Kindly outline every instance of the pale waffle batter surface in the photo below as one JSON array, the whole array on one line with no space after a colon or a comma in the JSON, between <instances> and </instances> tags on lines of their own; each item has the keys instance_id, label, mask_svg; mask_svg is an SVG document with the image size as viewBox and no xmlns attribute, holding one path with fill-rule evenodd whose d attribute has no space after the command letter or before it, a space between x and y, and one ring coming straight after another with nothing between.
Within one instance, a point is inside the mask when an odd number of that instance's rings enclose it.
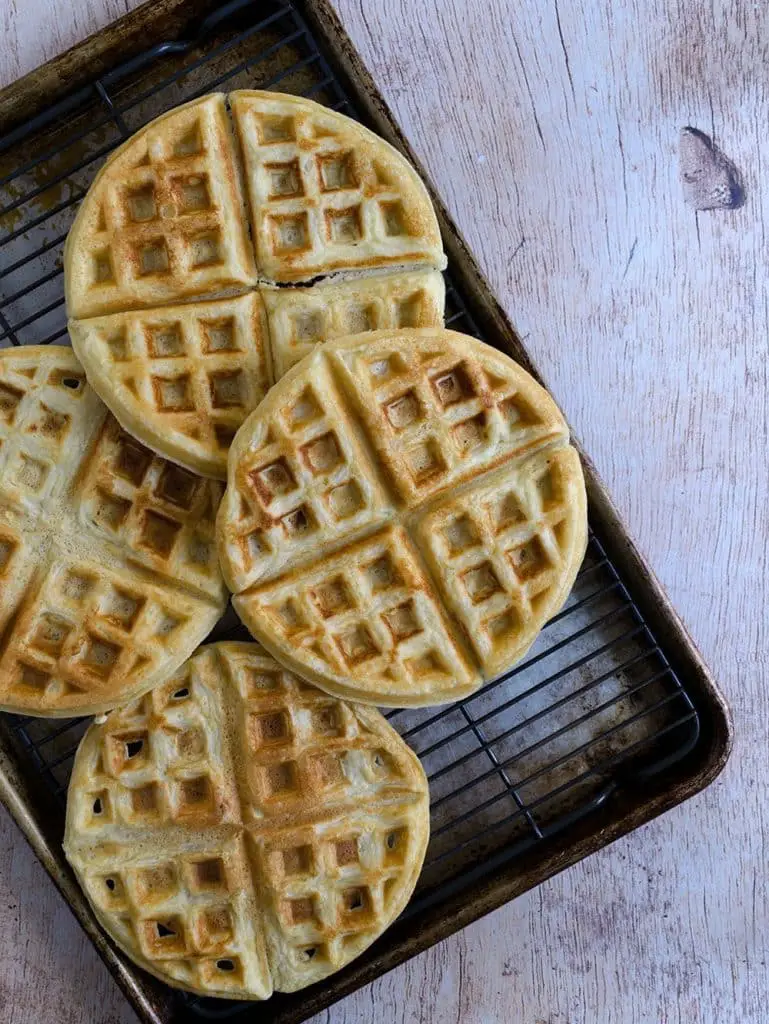
<instances>
[{"instance_id":1,"label":"pale waffle batter surface","mask_svg":"<svg viewBox=\"0 0 769 1024\"><path fill-rule=\"evenodd\" d=\"M368 947L406 906L421 869L429 834L428 782L416 757L377 711L333 699L284 670L256 644L222 643L202 648L166 684L89 728L77 753L68 795L65 851L103 927L136 963L170 984L208 995L262 1000L276 991L296 991L338 970Z\"/></svg>"},{"instance_id":2,"label":"pale waffle batter surface","mask_svg":"<svg viewBox=\"0 0 769 1024\"><path fill-rule=\"evenodd\" d=\"M389 144L349 118L302 98L265 91L207 95L173 110L147 125L112 155L93 182L68 237L65 252L65 281L71 340L93 386L123 426L161 454L205 475L225 479L227 450L235 430L272 382L320 340L371 329L442 324L444 295L440 271L445 265L438 225L427 193L415 170ZM274 288L330 275L332 281L317 288ZM332 280L340 273L365 276L341 284Z\"/></svg>"},{"instance_id":3,"label":"pale waffle batter surface","mask_svg":"<svg viewBox=\"0 0 769 1024\"><path fill-rule=\"evenodd\" d=\"M458 699L515 664L566 599L584 555L586 540L586 497L580 463L561 414L548 394L516 362L476 340L442 328L375 332L327 343L290 370L243 425L230 451L228 485L216 522L220 559L236 610L253 635L281 662L335 695L386 706L429 705Z\"/></svg>"},{"instance_id":4,"label":"pale waffle batter surface","mask_svg":"<svg viewBox=\"0 0 769 1024\"><path fill-rule=\"evenodd\" d=\"M191 654L222 615L227 595L215 554L214 519L222 488L158 457L126 434L87 384L83 370L71 350L53 345L0 351L0 708L48 717L86 715L110 708L164 680Z\"/></svg>"}]
</instances>

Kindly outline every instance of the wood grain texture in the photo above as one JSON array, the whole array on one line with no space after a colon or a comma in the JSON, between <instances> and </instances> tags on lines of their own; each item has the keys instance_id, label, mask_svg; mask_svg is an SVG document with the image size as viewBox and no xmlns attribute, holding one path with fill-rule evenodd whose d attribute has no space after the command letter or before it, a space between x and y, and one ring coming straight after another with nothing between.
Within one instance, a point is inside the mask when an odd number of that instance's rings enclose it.
<instances>
[{"instance_id":1,"label":"wood grain texture","mask_svg":"<svg viewBox=\"0 0 769 1024\"><path fill-rule=\"evenodd\" d=\"M608 484L623 514L733 704L737 730L736 751L723 777L704 794L448 940L315 1019L317 1024L498 1024L714 1024L767 1020L766 780L769 487L767 483L767 244L769 187L765 140L769 109L765 78L769 14L764 4L718 0L703 5L671 0L596 5L572 0L528 4L455 0L336 0L340 15L546 378ZM129 1021L130 1012L7 818L0 815L0 934L20 933L20 942L0 959L0 1020ZM52 16L43 0L19 6L0 0L7 44L0 56L0 80L8 81L124 10L119 0L75 0ZM679 131L688 124L708 133L739 168L747 198L741 209L697 212L685 203L676 161Z\"/></svg>"},{"instance_id":2,"label":"wood grain texture","mask_svg":"<svg viewBox=\"0 0 769 1024\"><path fill-rule=\"evenodd\" d=\"M43 0L3 0L0 4L0 22L3 34L3 46L0 55L0 88L68 49L76 43L139 5L139 0L76 0L49 8Z\"/></svg>"}]
</instances>

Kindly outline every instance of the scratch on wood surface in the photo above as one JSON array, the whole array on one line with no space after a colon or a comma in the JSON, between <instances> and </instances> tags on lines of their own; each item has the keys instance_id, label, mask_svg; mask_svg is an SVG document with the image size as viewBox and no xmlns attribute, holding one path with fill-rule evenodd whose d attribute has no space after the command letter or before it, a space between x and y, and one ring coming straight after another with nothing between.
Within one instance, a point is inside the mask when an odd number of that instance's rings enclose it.
<instances>
[{"instance_id":1,"label":"scratch on wood surface","mask_svg":"<svg viewBox=\"0 0 769 1024\"><path fill-rule=\"evenodd\" d=\"M572 97L576 98L575 88L571 70L570 61L567 48L565 43L561 20L558 0L554 0L556 23L561 47L564 59L567 74L571 89Z\"/></svg>"},{"instance_id":2,"label":"scratch on wood surface","mask_svg":"<svg viewBox=\"0 0 769 1024\"><path fill-rule=\"evenodd\" d=\"M515 260L518 255L523 249L526 244L526 239L524 236L509 255L505 276L508 287L514 287L515 277L515 270L514 266Z\"/></svg>"},{"instance_id":3,"label":"scratch on wood surface","mask_svg":"<svg viewBox=\"0 0 769 1024\"><path fill-rule=\"evenodd\" d=\"M617 126L617 134L619 150L621 159L622 173L622 185L626 208L627 210L629 199L627 185L627 170L621 123L619 118L619 114L617 114L616 122Z\"/></svg>"},{"instance_id":4,"label":"scratch on wood surface","mask_svg":"<svg viewBox=\"0 0 769 1024\"><path fill-rule=\"evenodd\" d=\"M512 37L531 107L532 114L539 139L543 149L546 150L546 146L544 136L538 114L533 92L529 78L526 63L524 58L516 35L512 32Z\"/></svg>"},{"instance_id":5,"label":"scratch on wood surface","mask_svg":"<svg viewBox=\"0 0 769 1024\"><path fill-rule=\"evenodd\" d=\"M636 237L633 242L628 256L622 276L622 281L624 281L626 277L631 263L634 257L638 241L638 237Z\"/></svg>"},{"instance_id":6,"label":"scratch on wood surface","mask_svg":"<svg viewBox=\"0 0 769 1024\"><path fill-rule=\"evenodd\" d=\"M711 137L714 143L716 139L716 133L715 116L712 92L710 88L708 88L708 101L710 113Z\"/></svg>"},{"instance_id":7,"label":"scratch on wood surface","mask_svg":"<svg viewBox=\"0 0 769 1024\"><path fill-rule=\"evenodd\" d=\"M458 941L458 986L457 1013L456 1024L462 1024L462 1016L464 1008L464 990L465 956L465 947L463 941ZM457 937L461 940L461 935Z\"/></svg>"}]
</instances>

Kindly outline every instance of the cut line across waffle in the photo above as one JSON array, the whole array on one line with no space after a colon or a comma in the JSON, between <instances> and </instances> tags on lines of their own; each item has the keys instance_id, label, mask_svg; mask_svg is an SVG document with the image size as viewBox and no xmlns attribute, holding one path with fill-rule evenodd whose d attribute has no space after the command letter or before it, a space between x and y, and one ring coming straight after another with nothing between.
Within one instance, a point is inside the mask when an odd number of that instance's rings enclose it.
<instances>
[{"instance_id":1,"label":"cut line across waffle","mask_svg":"<svg viewBox=\"0 0 769 1024\"><path fill-rule=\"evenodd\" d=\"M586 539L586 500L579 458L568 442L568 428L551 398L519 365L477 340L443 329L374 332L327 343L282 378L242 427L231 450L228 486L216 520L220 559L237 611L251 632L278 660L333 694L387 706L436 704L462 697L516 662L566 598L584 554Z\"/></svg>"},{"instance_id":2,"label":"cut line across waffle","mask_svg":"<svg viewBox=\"0 0 769 1024\"><path fill-rule=\"evenodd\" d=\"M427 781L417 758L377 711L336 701L283 669L256 644L223 643L201 648L170 681L90 728L78 749L69 790L64 848L102 926L137 963L168 983L210 995L264 999L274 990L295 991L339 969L365 949L402 910L415 886L430 833Z\"/></svg>"},{"instance_id":3,"label":"cut line across waffle","mask_svg":"<svg viewBox=\"0 0 769 1024\"><path fill-rule=\"evenodd\" d=\"M83 371L70 348L33 346L0 352L0 708L49 717L96 713L156 684L184 660L215 624L226 604L226 593L216 558L213 522L221 488L157 457L126 435L86 383Z\"/></svg>"}]
</instances>

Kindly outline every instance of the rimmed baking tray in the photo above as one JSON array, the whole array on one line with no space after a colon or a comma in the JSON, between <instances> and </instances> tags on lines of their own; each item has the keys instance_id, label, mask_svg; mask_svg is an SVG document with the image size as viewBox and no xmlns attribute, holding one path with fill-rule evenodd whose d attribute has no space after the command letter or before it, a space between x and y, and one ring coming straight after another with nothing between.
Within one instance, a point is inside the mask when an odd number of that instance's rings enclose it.
<instances>
[{"instance_id":1,"label":"rimmed baking tray","mask_svg":"<svg viewBox=\"0 0 769 1024\"><path fill-rule=\"evenodd\" d=\"M64 797L74 749L86 724L0 716L0 795L142 1018L155 1024L205 1019L295 1024L425 948L699 791L717 775L728 758L732 734L728 708L668 600L630 539L585 453L591 531L588 553L573 593L563 611L550 622L522 664L469 699L447 708L390 712L388 717L423 759L432 787L432 838L420 886L403 916L371 949L337 976L300 993L259 1004L202 999L175 992L137 969L102 935L61 854ZM366 122L419 165L327 0L236 0L223 6L200 0L161 0L144 6L0 93L0 346L67 341L60 253L77 205L107 152L151 118L202 91L251 87L302 93ZM535 369L433 189L448 255L448 323L511 354L531 370Z\"/></svg>"}]
</instances>

